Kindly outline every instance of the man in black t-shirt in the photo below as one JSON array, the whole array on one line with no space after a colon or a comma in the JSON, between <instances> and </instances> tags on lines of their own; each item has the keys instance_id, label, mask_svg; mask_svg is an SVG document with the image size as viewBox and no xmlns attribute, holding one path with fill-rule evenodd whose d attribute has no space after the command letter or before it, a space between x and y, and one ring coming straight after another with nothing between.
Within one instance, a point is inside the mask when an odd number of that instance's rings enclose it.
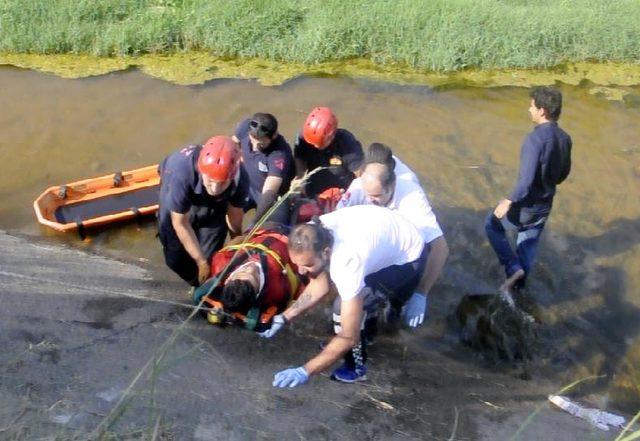
<instances>
[{"instance_id":1,"label":"man in black t-shirt","mask_svg":"<svg viewBox=\"0 0 640 441\"><path fill-rule=\"evenodd\" d=\"M286 193L295 174L295 170L291 148L283 136L278 133L278 122L273 115L266 113L256 113L250 118L246 119L239 123L232 139L239 145L242 157L242 167L249 176L251 201L245 209L256 208L256 213L253 223L257 222L269 209L275 202L278 196ZM269 219L272 221L287 224L288 220L286 203Z\"/></svg>"},{"instance_id":2,"label":"man in black t-shirt","mask_svg":"<svg viewBox=\"0 0 640 441\"><path fill-rule=\"evenodd\" d=\"M302 133L297 135L294 149L297 177L300 178L305 172L314 170L318 167L328 167L311 176L305 186L305 192L308 197L313 198L326 189L333 187L347 189L362 164L363 152L361 144L352 133L345 129L339 128L337 118L329 107L317 107L312 110L305 122Z\"/></svg>"}]
</instances>

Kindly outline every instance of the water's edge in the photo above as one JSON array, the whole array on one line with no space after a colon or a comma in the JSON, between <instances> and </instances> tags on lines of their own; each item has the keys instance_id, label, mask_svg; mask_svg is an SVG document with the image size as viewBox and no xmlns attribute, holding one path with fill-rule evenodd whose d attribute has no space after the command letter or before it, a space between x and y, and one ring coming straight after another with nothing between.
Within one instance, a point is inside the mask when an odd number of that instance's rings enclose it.
<instances>
[{"instance_id":1,"label":"water's edge","mask_svg":"<svg viewBox=\"0 0 640 441\"><path fill-rule=\"evenodd\" d=\"M300 75L323 76L347 76L392 82L401 84L424 85L432 87L466 86L485 87L550 85L559 82L575 86L587 80L597 86L632 86L640 84L640 64L624 63L580 63L568 64L545 70L516 69L483 71L469 70L450 73L424 72L397 65L381 66L365 59L356 59L312 65L294 64L261 59L225 59L202 52L189 52L163 55L146 55L135 57L116 57L110 58L87 55L61 54L52 55L0 53L0 65L8 65L50 73L66 78L80 78L100 75L137 67L150 76L182 85L202 84L210 80L226 78L240 78L255 79L264 86L279 85ZM600 88L593 93L601 93L610 99L623 99L624 92L614 92Z\"/></svg>"}]
</instances>

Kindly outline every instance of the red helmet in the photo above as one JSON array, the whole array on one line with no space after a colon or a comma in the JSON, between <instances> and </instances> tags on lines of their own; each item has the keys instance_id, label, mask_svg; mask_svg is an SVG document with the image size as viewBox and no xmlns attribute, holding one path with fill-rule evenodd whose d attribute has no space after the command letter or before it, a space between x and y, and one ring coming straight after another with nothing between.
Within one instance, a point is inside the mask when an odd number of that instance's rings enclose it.
<instances>
[{"instance_id":1,"label":"red helmet","mask_svg":"<svg viewBox=\"0 0 640 441\"><path fill-rule=\"evenodd\" d=\"M239 152L234 142L230 137L224 136L216 136L209 139L203 147L200 153L197 166L199 172L215 182L223 182L234 177L238 168L239 158Z\"/></svg>"},{"instance_id":2,"label":"red helmet","mask_svg":"<svg viewBox=\"0 0 640 441\"><path fill-rule=\"evenodd\" d=\"M326 107L315 107L309 115L303 127L303 137L306 142L318 148L325 148L335 135L338 126L338 122L336 117L330 108Z\"/></svg>"}]
</instances>

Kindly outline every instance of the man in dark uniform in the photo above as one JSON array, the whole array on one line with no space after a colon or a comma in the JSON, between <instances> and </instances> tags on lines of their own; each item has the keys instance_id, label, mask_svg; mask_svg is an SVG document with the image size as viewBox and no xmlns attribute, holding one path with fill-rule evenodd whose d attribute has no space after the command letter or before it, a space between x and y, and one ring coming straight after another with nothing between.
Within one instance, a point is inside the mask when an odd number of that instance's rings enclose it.
<instances>
[{"instance_id":1,"label":"man in dark uniform","mask_svg":"<svg viewBox=\"0 0 640 441\"><path fill-rule=\"evenodd\" d=\"M257 208L253 223L257 222L269 209L276 201L278 196L286 193L295 174L295 170L291 148L283 136L278 133L278 122L273 115L266 113L256 113L251 118L243 120L237 127L233 140L239 144L242 157L242 165L249 178L250 204L244 209ZM284 224L288 224L288 209L287 204L283 204L270 219L271 221Z\"/></svg>"},{"instance_id":2,"label":"man in dark uniform","mask_svg":"<svg viewBox=\"0 0 640 441\"><path fill-rule=\"evenodd\" d=\"M160 193L160 205L158 214L159 228L159 236L167 265L184 280L195 287L205 281L209 277L210 269L209 263L213 253L222 247L229 228L233 234L239 234L242 226L243 206L247 203L248 193L248 177L239 167L239 153L232 139L224 136L217 136L208 140L205 145L190 145L169 155L160 165L161 182Z\"/></svg>"},{"instance_id":3,"label":"man in dark uniform","mask_svg":"<svg viewBox=\"0 0 640 441\"><path fill-rule=\"evenodd\" d=\"M305 186L305 192L308 198L314 198L328 188L336 187L345 190L350 185L362 163L363 157L363 152L361 144L351 132L338 127L337 118L329 107L315 107L307 118L303 127L302 134L298 134L294 148L294 157L296 161L296 170L298 179L306 172L314 170L318 167L329 167L310 177Z\"/></svg>"},{"instance_id":4,"label":"man in dark uniform","mask_svg":"<svg viewBox=\"0 0 640 441\"><path fill-rule=\"evenodd\" d=\"M486 217L485 228L488 239L505 270L506 279L500 290L523 287L526 277L529 273L537 250L539 239L551 210L557 185L564 181L570 173L572 141L569 135L558 126L558 122L562 107L562 96L559 90L548 87L538 87L531 91L529 112L532 120L536 127L525 139L521 148L519 178L509 197L500 201L494 210ZM505 233L505 226L517 229L516 253L512 250Z\"/></svg>"}]
</instances>

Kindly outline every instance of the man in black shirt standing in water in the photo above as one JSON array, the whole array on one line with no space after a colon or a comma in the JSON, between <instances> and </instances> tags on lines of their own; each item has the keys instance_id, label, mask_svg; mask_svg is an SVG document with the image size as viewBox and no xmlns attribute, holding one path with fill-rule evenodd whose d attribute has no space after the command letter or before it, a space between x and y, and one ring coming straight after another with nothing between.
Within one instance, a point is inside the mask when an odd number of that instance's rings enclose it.
<instances>
[{"instance_id":1,"label":"man in black shirt standing in water","mask_svg":"<svg viewBox=\"0 0 640 441\"><path fill-rule=\"evenodd\" d=\"M540 236L550 213L557 185L566 179L570 172L572 142L570 136L558 126L562 105L562 96L559 90L548 87L538 87L531 91L529 112L536 127L525 139L521 148L519 176L517 182L508 198L501 200L493 211L486 217L485 228L488 239L505 271L506 279L499 289L505 290L522 288L534 260ZM517 228L516 253L511 247L506 237L505 227Z\"/></svg>"}]
</instances>

